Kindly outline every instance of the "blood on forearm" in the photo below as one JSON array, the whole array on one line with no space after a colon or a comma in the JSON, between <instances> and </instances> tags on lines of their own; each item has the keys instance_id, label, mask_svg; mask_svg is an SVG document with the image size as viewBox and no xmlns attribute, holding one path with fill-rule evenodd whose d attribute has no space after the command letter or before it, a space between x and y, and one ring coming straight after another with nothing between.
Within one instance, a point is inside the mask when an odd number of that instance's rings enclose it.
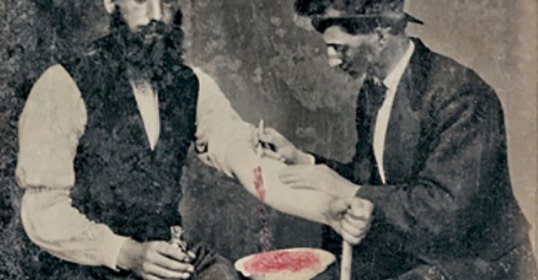
<instances>
[{"instance_id":1,"label":"blood on forearm","mask_svg":"<svg viewBox=\"0 0 538 280\"><path fill-rule=\"evenodd\" d=\"M264 203L265 199L266 192L263 179L262 169L259 165L258 167L254 169L253 174L254 172L254 184L256 192L257 198Z\"/></svg>"},{"instance_id":2,"label":"blood on forearm","mask_svg":"<svg viewBox=\"0 0 538 280\"><path fill-rule=\"evenodd\" d=\"M259 158L246 144L236 143L234 147L230 147L230 155L226 160L230 168L236 179L238 179L245 189L263 203L277 210L287 214L297 216L312 221L326 224L327 220L324 214L329 204L334 198L324 193L312 190L296 189L291 188L281 182L278 173L287 166L279 161L268 158Z\"/></svg>"}]
</instances>

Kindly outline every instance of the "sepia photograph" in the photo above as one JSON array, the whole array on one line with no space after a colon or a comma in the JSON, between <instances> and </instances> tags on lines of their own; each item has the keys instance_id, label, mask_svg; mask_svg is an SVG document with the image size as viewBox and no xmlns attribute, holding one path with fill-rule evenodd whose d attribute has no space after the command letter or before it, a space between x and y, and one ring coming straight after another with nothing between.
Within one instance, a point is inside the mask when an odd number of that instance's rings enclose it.
<instances>
[{"instance_id":1,"label":"sepia photograph","mask_svg":"<svg viewBox=\"0 0 538 280\"><path fill-rule=\"evenodd\" d=\"M1 0L0 11L0 280L68 279L129 280L333 280L537 280L538 100L538 2L531 0Z\"/></svg>"}]
</instances>

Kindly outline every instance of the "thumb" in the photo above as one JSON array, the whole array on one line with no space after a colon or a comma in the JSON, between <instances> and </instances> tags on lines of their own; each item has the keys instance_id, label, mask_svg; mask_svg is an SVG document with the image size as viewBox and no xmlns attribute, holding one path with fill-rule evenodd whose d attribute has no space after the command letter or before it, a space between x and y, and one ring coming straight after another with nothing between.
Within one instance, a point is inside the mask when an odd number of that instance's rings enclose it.
<instances>
[{"instance_id":1,"label":"thumb","mask_svg":"<svg viewBox=\"0 0 538 280\"><path fill-rule=\"evenodd\" d=\"M351 207L351 202L346 199L335 199L335 200L331 202L329 209L330 211L330 215L334 217L340 217L346 213Z\"/></svg>"},{"instance_id":2,"label":"thumb","mask_svg":"<svg viewBox=\"0 0 538 280\"><path fill-rule=\"evenodd\" d=\"M368 217L372 214L374 206L370 201L363 199L357 198L355 198L350 201L350 214L356 218L361 218Z\"/></svg>"},{"instance_id":3,"label":"thumb","mask_svg":"<svg viewBox=\"0 0 538 280\"><path fill-rule=\"evenodd\" d=\"M260 135L260 141L273 144L273 145L280 146L284 145L287 141L285 137L275 129L270 127L266 128L264 128L262 133Z\"/></svg>"},{"instance_id":4,"label":"thumb","mask_svg":"<svg viewBox=\"0 0 538 280\"><path fill-rule=\"evenodd\" d=\"M283 162L285 162L286 159L280 154L269 149L263 149L263 156L277 160Z\"/></svg>"}]
</instances>

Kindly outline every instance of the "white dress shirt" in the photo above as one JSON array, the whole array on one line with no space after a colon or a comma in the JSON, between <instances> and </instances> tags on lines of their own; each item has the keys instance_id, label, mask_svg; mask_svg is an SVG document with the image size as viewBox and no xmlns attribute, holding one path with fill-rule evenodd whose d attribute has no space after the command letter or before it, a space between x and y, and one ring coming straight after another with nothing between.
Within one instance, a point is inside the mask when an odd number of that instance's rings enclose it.
<instances>
[{"instance_id":1,"label":"white dress shirt","mask_svg":"<svg viewBox=\"0 0 538 280\"><path fill-rule=\"evenodd\" d=\"M71 77L62 66L56 65L49 68L40 78L33 87L19 121L19 151L16 174L20 186L26 190L21 204L21 217L26 232L32 241L51 254L65 260L84 265L104 265L112 269L117 269L116 264L120 249L127 237L117 235L106 225L93 222L72 206L70 194L75 182L75 173L73 163L76 153L79 138L83 135L87 120L87 111L79 89ZM226 159L230 154L230 147L232 143L244 141L253 135L253 127L242 121L213 79L199 69L193 68L200 82L196 113L196 149L204 152L198 155L202 161L231 176L232 173ZM158 93L153 91L149 83L137 81L131 84L150 144L153 149L160 134Z\"/></svg>"},{"instance_id":2,"label":"white dress shirt","mask_svg":"<svg viewBox=\"0 0 538 280\"><path fill-rule=\"evenodd\" d=\"M160 118L158 92L154 91L152 87L150 82L146 80L136 81L138 82L130 81L130 82L136 101L139 112L143 121L144 126L147 138L150 144L151 149L154 150L156 144L160 134Z\"/></svg>"},{"instance_id":3,"label":"white dress shirt","mask_svg":"<svg viewBox=\"0 0 538 280\"><path fill-rule=\"evenodd\" d=\"M404 55L388 76L383 81L383 83L387 89L384 101L378 112L376 122L373 141L373 147L374 153L377 163L379 174L384 185L386 182L384 167L384 159L383 161L385 142L386 134L393 104L396 92L400 81L408 65L415 48L413 41L409 41L409 45Z\"/></svg>"}]
</instances>

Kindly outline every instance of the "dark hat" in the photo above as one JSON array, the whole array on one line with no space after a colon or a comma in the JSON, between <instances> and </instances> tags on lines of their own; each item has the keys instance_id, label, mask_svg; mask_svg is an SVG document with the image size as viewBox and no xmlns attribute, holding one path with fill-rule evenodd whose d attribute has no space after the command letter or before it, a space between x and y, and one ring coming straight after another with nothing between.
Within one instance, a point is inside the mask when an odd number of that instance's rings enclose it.
<instances>
[{"instance_id":1,"label":"dark hat","mask_svg":"<svg viewBox=\"0 0 538 280\"><path fill-rule=\"evenodd\" d=\"M422 21L412 16L404 11L404 4L405 0L296 0L295 5L295 9L298 14L304 16L323 18L352 18L359 19L363 18L367 20L374 18L382 18L398 20L405 20L405 21L419 24L423 24ZM338 14L331 14L331 11L338 11Z\"/></svg>"}]
</instances>

